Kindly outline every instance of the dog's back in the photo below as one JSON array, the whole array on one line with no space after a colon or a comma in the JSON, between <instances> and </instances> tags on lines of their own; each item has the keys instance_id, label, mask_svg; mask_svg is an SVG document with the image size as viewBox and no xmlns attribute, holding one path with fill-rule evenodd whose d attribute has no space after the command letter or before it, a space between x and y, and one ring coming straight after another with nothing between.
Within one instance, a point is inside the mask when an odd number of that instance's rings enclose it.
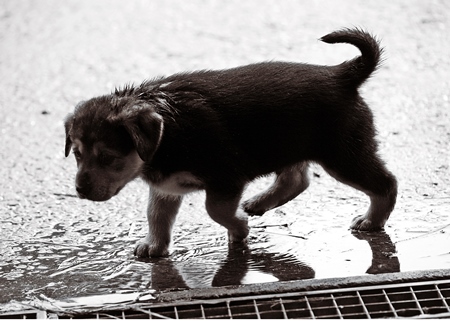
<instances>
[{"instance_id":1,"label":"dog's back","mask_svg":"<svg viewBox=\"0 0 450 321\"><path fill-rule=\"evenodd\" d=\"M171 143L159 147L166 150L164 155L175 153L185 160L185 166L191 159L197 168L199 163L203 163L202 169L206 171L215 167L212 162L222 162L223 170L243 174L250 179L278 170L290 163L306 160L321 160L336 143L334 140L357 133L354 127L363 119L366 133L370 136L375 136L371 112L357 93L357 88L376 68L380 62L381 50L376 40L368 34L359 30L342 30L330 34L322 38L325 42L346 42L357 46L363 55L335 66L320 66L300 63L278 62L258 63L226 70L209 70L178 74L148 84L148 86L159 87L170 98L178 116L184 118L189 125L189 136L182 134L183 129L168 116L165 126L172 129L175 137L186 137L182 151ZM165 157L161 161L167 164L172 162ZM220 142L220 146L209 142Z\"/></svg>"}]
</instances>

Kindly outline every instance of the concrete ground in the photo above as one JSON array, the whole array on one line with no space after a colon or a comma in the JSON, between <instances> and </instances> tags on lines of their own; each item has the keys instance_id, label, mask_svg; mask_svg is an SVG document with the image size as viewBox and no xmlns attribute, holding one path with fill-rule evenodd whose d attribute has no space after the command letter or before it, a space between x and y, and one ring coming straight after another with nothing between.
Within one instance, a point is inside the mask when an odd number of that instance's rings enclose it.
<instances>
[{"instance_id":1,"label":"concrete ground","mask_svg":"<svg viewBox=\"0 0 450 321\"><path fill-rule=\"evenodd\" d=\"M322 278L443 268L450 269L450 80L450 35L450 3L444 0L350 1L268 1L112 1L0 0L0 303L27 299L46 300L98 294L205 287L309 278ZM267 60L301 61L318 64L337 64L358 54L350 45L327 45L316 40L339 27L361 26L379 36L385 49L385 64L361 91L376 115L381 153L400 184L397 206L383 234L351 233L348 229L352 217L365 211L369 203L366 196L333 180L318 166L313 168L313 182L306 192L290 203L259 218L250 218L249 248L243 251L228 250L224 230L208 218L203 205L204 193L193 194L184 201L175 229L171 256L165 259L138 261L132 255L133 243L145 234L145 212L147 188L141 181L133 182L113 199L105 203L95 203L75 198L73 183L76 169L74 157L65 158L63 119L78 101L110 92L116 86L186 70L224 68ZM258 181L248 187L247 196L267 187L270 177Z\"/></svg>"}]
</instances>

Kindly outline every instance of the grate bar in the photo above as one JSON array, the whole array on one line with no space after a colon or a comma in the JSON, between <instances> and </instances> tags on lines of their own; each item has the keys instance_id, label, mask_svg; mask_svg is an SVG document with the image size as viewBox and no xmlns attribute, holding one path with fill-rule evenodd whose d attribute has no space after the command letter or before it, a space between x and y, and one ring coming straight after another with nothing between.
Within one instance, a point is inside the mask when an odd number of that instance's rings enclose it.
<instances>
[{"instance_id":1,"label":"grate bar","mask_svg":"<svg viewBox=\"0 0 450 321\"><path fill-rule=\"evenodd\" d=\"M440 298L448 312L450 312L450 308L445 299L440 289L436 283L434 286L436 290L439 295Z\"/></svg>"},{"instance_id":2,"label":"grate bar","mask_svg":"<svg viewBox=\"0 0 450 321\"><path fill-rule=\"evenodd\" d=\"M309 301L306 295L305 294L304 298L307 305L308 310L310 313L312 319L316 319L315 315L314 314L313 310Z\"/></svg>"},{"instance_id":3,"label":"grate bar","mask_svg":"<svg viewBox=\"0 0 450 321\"><path fill-rule=\"evenodd\" d=\"M335 298L333 294L331 294L332 299L336 310L339 317L339 319L343 319L343 317L339 307Z\"/></svg>"},{"instance_id":4,"label":"grate bar","mask_svg":"<svg viewBox=\"0 0 450 321\"><path fill-rule=\"evenodd\" d=\"M361 296L359 291L356 291L356 293L363 309L364 313L365 313L367 318L370 319L371 319L371 316Z\"/></svg>"},{"instance_id":5,"label":"grate bar","mask_svg":"<svg viewBox=\"0 0 450 321\"><path fill-rule=\"evenodd\" d=\"M138 307L133 307L133 310L139 312L149 316L148 317L149 319L153 319L153 317L155 317L161 319L172 319L169 317L167 317L157 313L153 312L149 309L150 310L146 310ZM127 319L126 314L125 316L125 311L122 311L122 319Z\"/></svg>"},{"instance_id":6,"label":"grate bar","mask_svg":"<svg viewBox=\"0 0 450 321\"><path fill-rule=\"evenodd\" d=\"M283 318L286 319L288 319L288 316L283 302L282 298L279 298L280 306L283 314Z\"/></svg>"},{"instance_id":7,"label":"grate bar","mask_svg":"<svg viewBox=\"0 0 450 321\"><path fill-rule=\"evenodd\" d=\"M200 306L201 309L202 319L206 319L206 314L205 313L204 306L202 303Z\"/></svg>"},{"instance_id":8,"label":"grate bar","mask_svg":"<svg viewBox=\"0 0 450 321\"><path fill-rule=\"evenodd\" d=\"M422 316L423 315L425 314L417 297L415 292L411 286L410 285L409 289L416 304Z\"/></svg>"},{"instance_id":9,"label":"grate bar","mask_svg":"<svg viewBox=\"0 0 450 321\"><path fill-rule=\"evenodd\" d=\"M257 318L257 319L261 319L261 318L257 304L255 299L251 300L253 301L253 303L255 311Z\"/></svg>"},{"instance_id":10,"label":"grate bar","mask_svg":"<svg viewBox=\"0 0 450 321\"><path fill-rule=\"evenodd\" d=\"M386 300L386 301L388 304L392 313L393 313L395 318L398 318L398 315L395 308L394 307L390 299L385 290L386 289L382 289L382 291Z\"/></svg>"},{"instance_id":11,"label":"grate bar","mask_svg":"<svg viewBox=\"0 0 450 321\"><path fill-rule=\"evenodd\" d=\"M229 318L229 319L233 319L233 318L230 305L230 301L227 300L226 302L227 310Z\"/></svg>"}]
</instances>

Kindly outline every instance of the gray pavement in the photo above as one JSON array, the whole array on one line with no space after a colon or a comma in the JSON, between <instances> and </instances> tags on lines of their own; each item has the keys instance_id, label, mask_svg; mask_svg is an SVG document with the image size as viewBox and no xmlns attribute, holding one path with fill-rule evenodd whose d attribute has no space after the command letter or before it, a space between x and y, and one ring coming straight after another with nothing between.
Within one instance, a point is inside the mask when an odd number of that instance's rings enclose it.
<instances>
[{"instance_id":1,"label":"gray pavement","mask_svg":"<svg viewBox=\"0 0 450 321\"><path fill-rule=\"evenodd\" d=\"M132 256L133 243L145 233L145 212L147 189L141 181L133 182L116 197L105 203L93 203L75 198L73 183L76 168L73 157L64 158L64 140L63 119L78 101L109 92L116 86L185 70L225 68L265 60L288 60L322 64L335 64L359 54L352 46L323 44L316 39L340 27L361 26L379 36L385 49L385 66L363 87L363 94L375 113L382 155L400 183L398 202L383 236L352 235L348 227L353 216L364 211L369 204L366 196L334 181L319 167L314 167L314 178L309 190L290 203L259 218L251 218L250 253L241 273L247 283L280 280L278 270L290 265L291 279L336 277L388 272L450 268L450 63L450 3L444 0L350 1L174 1L112 1L0 0L0 303L33 298L54 298L154 289L209 287L217 283L217 275L229 267L231 253L227 249L224 230L209 219L203 207L204 195L199 193L186 198L176 225L171 257L163 260L137 261ZM248 196L265 188L272 178L258 180L247 189ZM271 265L274 279L267 276L270 271L258 268L258 260L280 262Z\"/></svg>"}]
</instances>

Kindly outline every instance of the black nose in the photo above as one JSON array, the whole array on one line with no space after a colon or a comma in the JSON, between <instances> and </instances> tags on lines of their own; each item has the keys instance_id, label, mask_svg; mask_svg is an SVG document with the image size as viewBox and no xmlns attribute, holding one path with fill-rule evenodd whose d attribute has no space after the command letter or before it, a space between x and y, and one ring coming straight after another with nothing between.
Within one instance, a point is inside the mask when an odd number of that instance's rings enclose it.
<instances>
[{"instance_id":1,"label":"black nose","mask_svg":"<svg viewBox=\"0 0 450 321\"><path fill-rule=\"evenodd\" d=\"M92 188L90 176L88 171L80 170L79 170L76 177L75 182L76 191L77 191L79 198L83 199L88 198L91 192Z\"/></svg>"}]
</instances>

